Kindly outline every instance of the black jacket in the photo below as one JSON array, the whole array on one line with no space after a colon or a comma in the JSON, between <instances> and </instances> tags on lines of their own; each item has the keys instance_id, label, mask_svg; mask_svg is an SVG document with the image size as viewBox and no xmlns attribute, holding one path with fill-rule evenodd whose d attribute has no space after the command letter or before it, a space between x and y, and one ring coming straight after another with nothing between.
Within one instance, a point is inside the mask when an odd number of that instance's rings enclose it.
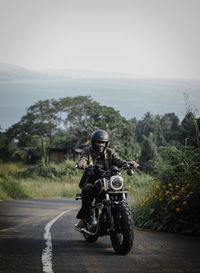
<instances>
[{"instance_id":1,"label":"black jacket","mask_svg":"<svg viewBox=\"0 0 200 273\"><path fill-rule=\"evenodd\" d=\"M117 155L115 151L109 148L106 148L104 152L104 157L106 170L110 171L113 165L118 166L116 167L121 167L125 164L127 164L127 161L120 159ZM97 158L97 157L93 149L92 150L92 146L88 146L90 147L85 147L82 152L80 158L78 162L79 163L83 161L88 165L91 165L95 166ZM79 187L82 188L87 183L89 183L89 178L87 172L85 171L83 175L79 184Z\"/></svg>"}]
</instances>

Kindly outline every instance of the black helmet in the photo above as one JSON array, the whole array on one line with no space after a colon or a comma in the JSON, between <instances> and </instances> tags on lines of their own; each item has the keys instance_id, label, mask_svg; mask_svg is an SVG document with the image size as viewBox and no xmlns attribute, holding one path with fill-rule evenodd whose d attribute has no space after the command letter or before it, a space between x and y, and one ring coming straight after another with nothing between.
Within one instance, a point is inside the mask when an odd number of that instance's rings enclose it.
<instances>
[{"instance_id":1,"label":"black helmet","mask_svg":"<svg viewBox=\"0 0 200 273\"><path fill-rule=\"evenodd\" d=\"M91 142L93 146L95 143L95 141L105 142L107 147L109 136L107 132L103 130L97 130L93 132L91 138Z\"/></svg>"}]
</instances>

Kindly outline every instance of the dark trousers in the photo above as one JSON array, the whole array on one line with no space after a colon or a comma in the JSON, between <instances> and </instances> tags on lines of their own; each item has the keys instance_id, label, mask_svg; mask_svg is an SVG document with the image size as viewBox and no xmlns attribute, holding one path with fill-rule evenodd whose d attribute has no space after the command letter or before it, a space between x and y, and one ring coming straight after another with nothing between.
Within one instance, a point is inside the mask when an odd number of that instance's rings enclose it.
<instances>
[{"instance_id":1,"label":"dark trousers","mask_svg":"<svg viewBox=\"0 0 200 273\"><path fill-rule=\"evenodd\" d=\"M82 206L77 215L76 218L81 219L85 219L89 218L90 214L91 205L94 198L96 194L97 190L96 185L87 183L89 184L87 184L85 185L82 190Z\"/></svg>"}]
</instances>

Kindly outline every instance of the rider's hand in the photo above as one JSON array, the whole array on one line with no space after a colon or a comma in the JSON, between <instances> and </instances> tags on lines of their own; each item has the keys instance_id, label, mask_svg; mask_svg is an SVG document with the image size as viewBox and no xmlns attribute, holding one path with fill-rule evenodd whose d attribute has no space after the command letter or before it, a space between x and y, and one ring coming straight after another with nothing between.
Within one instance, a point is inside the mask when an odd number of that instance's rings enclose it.
<instances>
[{"instance_id":1,"label":"rider's hand","mask_svg":"<svg viewBox=\"0 0 200 273\"><path fill-rule=\"evenodd\" d=\"M138 169L139 164L138 163L134 161L131 161L127 163L132 166L132 167L136 169L137 167Z\"/></svg>"},{"instance_id":2,"label":"rider's hand","mask_svg":"<svg viewBox=\"0 0 200 273\"><path fill-rule=\"evenodd\" d=\"M86 169L87 167L87 163L85 161L81 161L78 163L78 167L81 169Z\"/></svg>"}]
</instances>

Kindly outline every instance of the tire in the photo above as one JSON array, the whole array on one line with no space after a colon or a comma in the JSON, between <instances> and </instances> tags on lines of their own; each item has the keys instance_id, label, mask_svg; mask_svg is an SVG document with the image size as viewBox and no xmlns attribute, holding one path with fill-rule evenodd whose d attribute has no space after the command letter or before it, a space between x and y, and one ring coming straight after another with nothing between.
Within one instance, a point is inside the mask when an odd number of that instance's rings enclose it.
<instances>
[{"instance_id":1,"label":"tire","mask_svg":"<svg viewBox=\"0 0 200 273\"><path fill-rule=\"evenodd\" d=\"M94 236L84 233L83 234L83 235L86 241L92 243L96 241L97 241L98 237L99 236L95 235Z\"/></svg>"},{"instance_id":2,"label":"tire","mask_svg":"<svg viewBox=\"0 0 200 273\"><path fill-rule=\"evenodd\" d=\"M133 221L131 215L130 210L127 204L125 203L120 203L116 208L116 212L114 217L115 231L111 232L110 236L112 245L114 249L117 254L124 255L128 254L131 250L133 245L134 238L134 234L133 230L134 228Z\"/></svg>"}]
</instances>

